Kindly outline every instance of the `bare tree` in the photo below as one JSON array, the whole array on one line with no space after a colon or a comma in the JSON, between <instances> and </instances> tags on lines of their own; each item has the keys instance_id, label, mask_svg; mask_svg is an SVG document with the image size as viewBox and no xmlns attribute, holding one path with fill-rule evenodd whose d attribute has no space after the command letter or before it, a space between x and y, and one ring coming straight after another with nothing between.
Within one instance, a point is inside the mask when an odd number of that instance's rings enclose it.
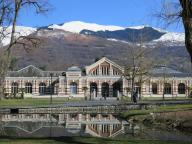
<instances>
[{"instance_id":1,"label":"bare tree","mask_svg":"<svg viewBox=\"0 0 192 144\"><path fill-rule=\"evenodd\" d=\"M47 0L0 0L0 45L2 52L1 50L0 65L0 99L2 98L3 94L4 82L5 76L10 66L11 62L11 50L16 44L20 44L21 45L26 49L28 44L31 46L36 46L39 44L39 40L33 37L26 36L28 37L22 36L16 37L16 26L18 21L19 13L20 15L22 9L30 7L30 8L35 9L35 10L37 14L41 14L47 12L49 8L49 5ZM9 44L5 47L2 46L2 44L3 40L8 36L6 35L10 35L10 40ZM9 33L7 33L7 28L10 27L11 27L11 32Z\"/></svg>"},{"instance_id":2,"label":"bare tree","mask_svg":"<svg viewBox=\"0 0 192 144\"><path fill-rule=\"evenodd\" d=\"M181 19L184 26L185 32L185 43L188 53L190 54L191 62L192 64L192 0L178 0L178 2L172 2L170 3L169 1L165 0L162 5L162 8L160 12L158 12L157 16L166 21L167 25L169 25L176 22L179 22Z\"/></svg>"},{"instance_id":3,"label":"bare tree","mask_svg":"<svg viewBox=\"0 0 192 144\"><path fill-rule=\"evenodd\" d=\"M150 70L152 66L152 61L151 59L146 57L149 51L149 49L145 48L144 44L140 43L141 44L132 44L130 49L130 54L129 58L130 58L129 62L130 63L125 66L125 70L124 74L123 74L126 79L131 82L131 87L129 88L131 92L131 98L133 101L134 88L135 90L136 85L141 88L143 83L148 79L148 77ZM140 95L140 100L141 98L141 93Z\"/></svg>"}]
</instances>

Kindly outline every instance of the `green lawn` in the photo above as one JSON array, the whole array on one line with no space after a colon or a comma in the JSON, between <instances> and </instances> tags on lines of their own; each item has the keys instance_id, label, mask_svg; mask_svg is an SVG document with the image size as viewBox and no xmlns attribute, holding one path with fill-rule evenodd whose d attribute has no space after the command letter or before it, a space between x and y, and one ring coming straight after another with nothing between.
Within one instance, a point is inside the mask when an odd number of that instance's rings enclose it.
<instances>
[{"instance_id":1,"label":"green lawn","mask_svg":"<svg viewBox=\"0 0 192 144\"><path fill-rule=\"evenodd\" d=\"M24 99L6 99L0 100L0 108L3 107L15 107L19 106L17 107L26 106L45 106L50 104L50 100L49 98L45 98L41 99L43 98L35 99L31 98L28 98ZM64 102L75 101L79 101L84 99L81 98L74 98L70 99L66 98L53 98L52 103L53 104L62 104Z\"/></svg>"},{"instance_id":2,"label":"green lawn","mask_svg":"<svg viewBox=\"0 0 192 144\"><path fill-rule=\"evenodd\" d=\"M3 107L15 107L20 106L18 107L25 106L45 106L50 104L50 99L48 98L26 98L24 99L4 99L0 100L0 108ZM53 104L62 104L63 102L76 101L81 101L85 99L83 98L70 98L72 99L64 98L53 98ZM162 99L160 98L143 98L142 101L138 101L141 102L147 102L152 101L150 102L157 101L162 101ZM170 98L166 98L168 99L164 99L167 101L172 100L192 100L192 99L180 98L174 99ZM125 102L132 103L129 98L127 99L123 99L122 102Z\"/></svg>"},{"instance_id":3,"label":"green lawn","mask_svg":"<svg viewBox=\"0 0 192 144\"><path fill-rule=\"evenodd\" d=\"M173 101L187 100L192 100L192 98L182 97L167 97L165 96L164 100L163 97L155 97L151 96L153 97L143 97L140 101L140 102L151 101L171 101L175 100ZM124 102L131 102L131 98L129 97L123 97L122 100Z\"/></svg>"},{"instance_id":4,"label":"green lawn","mask_svg":"<svg viewBox=\"0 0 192 144\"><path fill-rule=\"evenodd\" d=\"M119 139L102 138L86 137L64 137L64 138L46 139L0 139L0 144L192 144L192 142L188 142L174 141L164 141L146 140L137 140Z\"/></svg>"},{"instance_id":5,"label":"green lawn","mask_svg":"<svg viewBox=\"0 0 192 144\"><path fill-rule=\"evenodd\" d=\"M179 104L181 105L166 106L161 106L159 107L146 110L130 110L126 112L121 113L121 117L125 119L129 118L130 117L140 115L144 115L152 113L164 112L168 112L181 111L188 110L192 110L192 104Z\"/></svg>"}]
</instances>

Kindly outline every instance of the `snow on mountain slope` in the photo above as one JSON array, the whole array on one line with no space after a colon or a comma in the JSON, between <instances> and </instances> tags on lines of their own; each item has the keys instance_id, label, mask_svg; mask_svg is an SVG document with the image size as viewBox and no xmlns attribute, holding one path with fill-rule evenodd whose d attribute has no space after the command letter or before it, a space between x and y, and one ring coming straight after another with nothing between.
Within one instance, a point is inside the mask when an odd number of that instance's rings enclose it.
<instances>
[{"instance_id":1,"label":"snow on mountain slope","mask_svg":"<svg viewBox=\"0 0 192 144\"><path fill-rule=\"evenodd\" d=\"M19 36L27 36L33 33L38 29L34 28L21 26L17 26L16 29L15 35L17 39ZM11 26L7 28L4 32L5 38L2 39L1 42L2 40L2 45L5 46L9 44L11 38L11 34L12 28ZM2 31L2 28L0 28L0 31Z\"/></svg>"},{"instance_id":2,"label":"snow on mountain slope","mask_svg":"<svg viewBox=\"0 0 192 144\"><path fill-rule=\"evenodd\" d=\"M56 36L61 35L64 33L58 31L63 30L75 33L79 33L83 30L88 30L96 32L99 31L104 31L108 30L109 31L123 30L127 29L125 27L115 26L108 25L108 26L91 23L87 23L79 21L71 21L73 22L69 22L62 24L64 25L59 25L55 24L48 26L48 28L55 29L56 29L59 30L54 32L55 37ZM170 32L157 28L151 27L154 29L160 32L166 33L163 35L158 39L153 40L150 42L165 42L180 43L184 43L185 38L184 33L180 33ZM15 34L17 38L20 36L26 36L31 34L37 31L37 30L38 29L29 27L21 26L17 26L16 29L16 34ZM7 36L2 40L0 38L0 41L2 41L2 45L4 46L9 44L10 40L10 35L12 28L10 27L8 27L6 31L3 33ZM142 25L140 26L127 27L127 28L136 29L142 29L146 27L150 27L151 26ZM120 41L117 39L110 39L108 40L115 41ZM2 30L2 28L0 28L0 33ZM53 33L50 33L50 35L53 35Z\"/></svg>"},{"instance_id":3,"label":"snow on mountain slope","mask_svg":"<svg viewBox=\"0 0 192 144\"><path fill-rule=\"evenodd\" d=\"M95 32L100 31L104 31L108 30L109 31L124 30L125 28L117 26L110 26L110 25L108 26L100 25L92 23L87 23L79 21L73 21L71 22L65 23L62 25L58 25L54 24L48 27L49 28L57 29L61 29L67 31L75 33L80 33L82 30L87 29L85 30L90 30Z\"/></svg>"},{"instance_id":4,"label":"snow on mountain slope","mask_svg":"<svg viewBox=\"0 0 192 144\"><path fill-rule=\"evenodd\" d=\"M167 42L165 41L169 42L167 41L172 42L184 42L185 40L185 35L186 34L182 33L168 32L162 36L158 39L154 40L154 42Z\"/></svg>"},{"instance_id":5,"label":"snow on mountain slope","mask_svg":"<svg viewBox=\"0 0 192 144\"><path fill-rule=\"evenodd\" d=\"M105 30L111 31L122 30L126 29L125 27L115 26L108 25L110 26L101 25L93 23L87 23L79 21L71 21L73 22L69 22L62 24L64 25L58 25L54 24L49 26L48 28L57 29L59 29L75 33L79 33L83 30L90 30L95 32L100 31L107 31ZM179 33L169 32L165 30L158 28L151 27L160 32L166 33L158 39L154 40L154 42L164 41L179 42L184 42L184 35L183 33ZM142 25L140 26L136 26L128 27L126 28L135 29L143 29L145 27L149 27L151 26L146 25Z\"/></svg>"}]
</instances>

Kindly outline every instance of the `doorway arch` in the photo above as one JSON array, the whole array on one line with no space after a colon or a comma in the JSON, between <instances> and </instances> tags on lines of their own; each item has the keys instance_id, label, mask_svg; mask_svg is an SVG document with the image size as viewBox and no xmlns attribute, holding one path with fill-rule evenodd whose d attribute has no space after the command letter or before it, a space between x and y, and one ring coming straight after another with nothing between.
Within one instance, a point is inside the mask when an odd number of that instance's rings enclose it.
<instances>
[{"instance_id":1,"label":"doorway arch","mask_svg":"<svg viewBox=\"0 0 192 144\"><path fill-rule=\"evenodd\" d=\"M105 82L103 83L102 84L102 90L101 88L102 97L106 98L109 97L109 84Z\"/></svg>"}]
</instances>

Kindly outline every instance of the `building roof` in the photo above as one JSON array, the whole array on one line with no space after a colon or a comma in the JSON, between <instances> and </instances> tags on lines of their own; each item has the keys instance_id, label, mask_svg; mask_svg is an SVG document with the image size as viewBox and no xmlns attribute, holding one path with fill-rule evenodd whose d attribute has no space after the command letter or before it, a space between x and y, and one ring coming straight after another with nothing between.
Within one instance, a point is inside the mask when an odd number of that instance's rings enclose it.
<instances>
[{"instance_id":1,"label":"building roof","mask_svg":"<svg viewBox=\"0 0 192 144\"><path fill-rule=\"evenodd\" d=\"M151 75L154 76L162 76L177 77L185 77L192 76L192 73L186 73L173 69L169 67L163 66L160 66L156 67L150 71Z\"/></svg>"},{"instance_id":2,"label":"building roof","mask_svg":"<svg viewBox=\"0 0 192 144\"><path fill-rule=\"evenodd\" d=\"M56 76L62 75L63 71L44 71L32 65L30 65L17 71L9 71L7 74L8 77L50 77L50 74L53 73L53 77L58 77Z\"/></svg>"},{"instance_id":3,"label":"building roof","mask_svg":"<svg viewBox=\"0 0 192 144\"><path fill-rule=\"evenodd\" d=\"M77 66L74 66L70 67L66 70L69 71L74 71L72 72L77 71L81 71L81 69Z\"/></svg>"},{"instance_id":4,"label":"building roof","mask_svg":"<svg viewBox=\"0 0 192 144\"><path fill-rule=\"evenodd\" d=\"M53 73L53 77L57 77L63 75L65 71L44 71L32 65L30 65L17 71L10 71L7 73L7 77L50 77L50 73ZM157 66L150 71L151 76L156 77L162 77L166 76L171 77L192 77L192 73L186 73L179 71L176 70L169 67L163 66ZM118 67L118 68L123 70L123 68L112 61L105 57L103 57L103 58L91 65L86 67L86 71L87 71L92 67L104 61L106 61L113 64ZM67 69L68 72L81 72L82 70L77 66L72 66Z\"/></svg>"}]
</instances>

